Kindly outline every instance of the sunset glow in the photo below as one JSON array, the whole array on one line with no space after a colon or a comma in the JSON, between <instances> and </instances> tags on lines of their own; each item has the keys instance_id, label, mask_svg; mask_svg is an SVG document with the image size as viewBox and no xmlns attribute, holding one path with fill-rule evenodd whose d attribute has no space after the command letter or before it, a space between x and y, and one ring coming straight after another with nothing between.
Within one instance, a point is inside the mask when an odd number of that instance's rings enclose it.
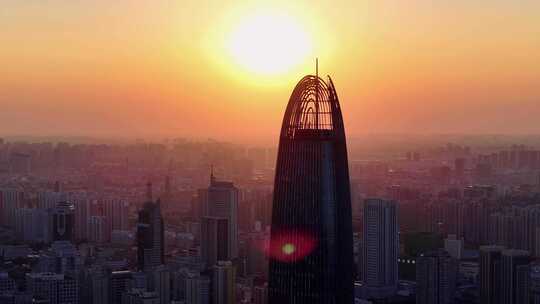
<instances>
[{"instance_id":1,"label":"sunset glow","mask_svg":"<svg viewBox=\"0 0 540 304\"><path fill-rule=\"evenodd\" d=\"M319 58L319 75L331 74L339 89L347 129L350 134L408 132L427 133L531 133L540 132L540 128L528 122L540 115L540 41L537 37L540 26L540 2L527 0L516 4L512 1L479 2L475 1L346 1L340 4L303 1L242 2L156 1L147 2L99 1L24 1L8 0L2 2L0 13L0 66L2 70L0 77L0 129L7 133L53 135L83 134L105 136L198 136L237 140L274 141L282 119L282 110L290 94L290 89L305 75L315 73L315 57Z\"/></svg>"},{"instance_id":2,"label":"sunset glow","mask_svg":"<svg viewBox=\"0 0 540 304\"><path fill-rule=\"evenodd\" d=\"M236 29L231 34L228 43L228 48L229 54L238 65L255 73L272 74L283 73L298 64L310 54L312 48L310 39L307 34L295 20L289 17L282 15L265 14L252 16L247 17L238 24Z\"/></svg>"}]
</instances>

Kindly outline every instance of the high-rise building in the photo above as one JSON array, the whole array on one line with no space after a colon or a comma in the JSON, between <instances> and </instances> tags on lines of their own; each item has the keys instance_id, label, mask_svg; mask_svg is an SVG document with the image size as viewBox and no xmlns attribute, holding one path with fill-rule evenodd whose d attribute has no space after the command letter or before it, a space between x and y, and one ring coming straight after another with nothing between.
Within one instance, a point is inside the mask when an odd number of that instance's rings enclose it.
<instances>
[{"instance_id":1,"label":"high-rise building","mask_svg":"<svg viewBox=\"0 0 540 304\"><path fill-rule=\"evenodd\" d=\"M75 225L74 207L72 203L66 202L59 202L55 208L51 209L51 231L52 241L67 241L71 242L74 241L74 223Z\"/></svg>"},{"instance_id":2,"label":"high-rise building","mask_svg":"<svg viewBox=\"0 0 540 304\"><path fill-rule=\"evenodd\" d=\"M229 223L227 218L204 216L201 223L201 253L203 260L208 268L213 267L218 261L225 260L230 260L231 257L229 253Z\"/></svg>"},{"instance_id":3,"label":"high-rise building","mask_svg":"<svg viewBox=\"0 0 540 304\"><path fill-rule=\"evenodd\" d=\"M203 216L219 217L227 219L229 224L228 235L228 240L229 244L228 249L230 258L234 259L238 257L238 211L239 191L232 182L220 181L216 179L212 172L210 182L210 186L206 189L202 189L199 194L203 210Z\"/></svg>"},{"instance_id":4,"label":"high-rise building","mask_svg":"<svg viewBox=\"0 0 540 304\"><path fill-rule=\"evenodd\" d=\"M364 218L363 239L364 243L361 276L365 286L369 298L378 299L383 299L392 296L396 291L398 276L398 265L399 243L397 211L397 205L395 201L379 199L366 199L364 203Z\"/></svg>"},{"instance_id":5,"label":"high-rise building","mask_svg":"<svg viewBox=\"0 0 540 304\"><path fill-rule=\"evenodd\" d=\"M109 219L110 230L129 230L128 216L129 206L130 206L128 201L123 199L112 199L104 199L103 202L104 215Z\"/></svg>"},{"instance_id":6,"label":"high-rise building","mask_svg":"<svg viewBox=\"0 0 540 304\"><path fill-rule=\"evenodd\" d=\"M540 267L538 266L533 266L535 267L531 267L530 286L531 290L530 301L531 304L540 304Z\"/></svg>"},{"instance_id":7,"label":"high-rise building","mask_svg":"<svg viewBox=\"0 0 540 304\"><path fill-rule=\"evenodd\" d=\"M480 246L480 265L479 269L480 301L481 304L501 304L501 270L502 260L501 258L504 247L500 246Z\"/></svg>"},{"instance_id":8,"label":"high-rise building","mask_svg":"<svg viewBox=\"0 0 540 304\"><path fill-rule=\"evenodd\" d=\"M20 208L15 210L14 217L15 215L14 224L15 232L18 239L27 242L49 242L51 238L49 228L49 213L45 210L37 208Z\"/></svg>"},{"instance_id":9,"label":"high-rise building","mask_svg":"<svg viewBox=\"0 0 540 304\"><path fill-rule=\"evenodd\" d=\"M109 300L111 304L122 304L122 294L128 290L129 283L132 279L133 272L129 271L114 271L109 273L109 277L110 287L109 291L110 293Z\"/></svg>"},{"instance_id":10,"label":"high-rise building","mask_svg":"<svg viewBox=\"0 0 540 304\"><path fill-rule=\"evenodd\" d=\"M258 275L267 274L267 267L268 263L264 248L266 243L268 242L269 236L268 234L261 232L256 233L252 233L248 235L245 241L246 259L247 257L246 266L246 270L249 275Z\"/></svg>"},{"instance_id":11,"label":"high-rise building","mask_svg":"<svg viewBox=\"0 0 540 304\"><path fill-rule=\"evenodd\" d=\"M5 294L10 293L16 291L17 286L14 279L10 277L8 273L6 272L0 272L0 294Z\"/></svg>"},{"instance_id":12,"label":"high-rise building","mask_svg":"<svg viewBox=\"0 0 540 304\"><path fill-rule=\"evenodd\" d=\"M122 304L160 304L159 298L157 293L147 291L143 289L134 288L122 294Z\"/></svg>"},{"instance_id":13,"label":"high-rise building","mask_svg":"<svg viewBox=\"0 0 540 304\"><path fill-rule=\"evenodd\" d=\"M26 273L26 281L27 291L36 297L46 300L50 304L79 303L78 298L78 284L76 279L61 274L47 273Z\"/></svg>"},{"instance_id":14,"label":"high-rise building","mask_svg":"<svg viewBox=\"0 0 540 304\"><path fill-rule=\"evenodd\" d=\"M266 304L269 302L267 301L268 295L268 288L266 283L265 285L259 286L255 286L253 289L253 304Z\"/></svg>"},{"instance_id":15,"label":"high-rise building","mask_svg":"<svg viewBox=\"0 0 540 304\"><path fill-rule=\"evenodd\" d=\"M83 266L83 260L76 246L72 243L68 241L54 241L49 249L41 253L37 265L35 266L39 272L51 272L63 274L78 272Z\"/></svg>"},{"instance_id":16,"label":"high-rise building","mask_svg":"<svg viewBox=\"0 0 540 304\"><path fill-rule=\"evenodd\" d=\"M74 207L75 219L75 240L84 240L88 238L87 226L89 218L92 214L91 213L91 200L85 192L82 193L72 194L68 200L73 203Z\"/></svg>"},{"instance_id":17,"label":"high-rise building","mask_svg":"<svg viewBox=\"0 0 540 304\"><path fill-rule=\"evenodd\" d=\"M317 76L307 75L297 84L289 100L282 124L275 178L273 204L271 235L269 250L270 257L268 295L268 302L272 304L303 303L318 304L353 303L353 279L352 224L349 175L345 133L341 110L336 91L330 77L327 82Z\"/></svg>"},{"instance_id":18,"label":"high-rise building","mask_svg":"<svg viewBox=\"0 0 540 304\"><path fill-rule=\"evenodd\" d=\"M170 272L165 265L162 265L157 267L151 272L151 276L149 281L150 289L151 291L155 292L159 299L159 304L169 304L171 299Z\"/></svg>"},{"instance_id":19,"label":"high-rise building","mask_svg":"<svg viewBox=\"0 0 540 304\"><path fill-rule=\"evenodd\" d=\"M108 218L104 216L91 216L88 220L87 227L88 241L98 243L104 243L110 241L111 232L109 229L110 227L108 223Z\"/></svg>"},{"instance_id":20,"label":"high-rise building","mask_svg":"<svg viewBox=\"0 0 540 304\"><path fill-rule=\"evenodd\" d=\"M164 224L161 211L159 198L155 204L152 200L151 189L152 185L149 183L147 186L147 201L143 206L138 215L137 232L137 258L138 268L145 271L150 270L155 267L164 264Z\"/></svg>"},{"instance_id":21,"label":"high-rise building","mask_svg":"<svg viewBox=\"0 0 540 304\"><path fill-rule=\"evenodd\" d=\"M452 303L454 295L458 268L457 260L451 257L448 253L443 250L436 251L422 254L416 259L416 279L417 285L416 304L443 304Z\"/></svg>"},{"instance_id":22,"label":"high-rise building","mask_svg":"<svg viewBox=\"0 0 540 304\"><path fill-rule=\"evenodd\" d=\"M501 304L525 304L529 303L530 283L530 256L528 251L520 250L504 250L502 253L501 282L502 300Z\"/></svg>"},{"instance_id":23,"label":"high-rise building","mask_svg":"<svg viewBox=\"0 0 540 304\"><path fill-rule=\"evenodd\" d=\"M210 304L210 289L211 281L209 277L198 275L200 274L189 274L186 280L186 304Z\"/></svg>"},{"instance_id":24,"label":"high-rise building","mask_svg":"<svg viewBox=\"0 0 540 304\"><path fill-rule=\"evenodd\" d=\"M235 304L236 302L235 290L236 286L236 270L231 261L219 261L213 268L213 281L212 279L213 286L212 290L213 298L212 304Z\"/></svg>"},{"instance_id":25,"label":"high-rise building","mask_svg":"<svg viewBox=\"0 0 540 304\"><path fill-rule=\"evenodd\" d=\"M67 197L66 194L62 192L50 191L45 191L43 192L39 192L38 195L38 208L44 209L48 209L57 207L58 203L67 201Z\"/></svg>"},{"instance_id":26,"label":"high-rise building","mask_svg":"<svg viewBox=\"0 0 540 304\"><path fill-rule=\"evenodd\" d=\"M450 256L458 260L460 260L464 249L462 248L464 247L462 239L457 239L456 235L448 235L448 236L444 241L445 250L450 254Z\"/></svg>"},{"instance_id":27,"label":"high-rise building","mask_svg":"<svg viewBox=\"0 0 540 304\"><path fill-rule=\"evenodd\" d=\"M110 298L109 300L110 292L109 278L106 273L103 269L95 268L91 268L84 271L82 280L81 297L81 304L106 304L110 303Z\"/></svg>"},{"instance_id":28,"label":"high-rise building","mask_svg":"<svg viewBox=\"0 0 540 304\"><path fill-rule=\"evenodd\" d=\"M1 224L6 226L13 227L15 223L15 213L16 209L23 207L24 199L24 192L14 189L0 189L0 204L1 220Z\"/></svg>"}]
</instances>

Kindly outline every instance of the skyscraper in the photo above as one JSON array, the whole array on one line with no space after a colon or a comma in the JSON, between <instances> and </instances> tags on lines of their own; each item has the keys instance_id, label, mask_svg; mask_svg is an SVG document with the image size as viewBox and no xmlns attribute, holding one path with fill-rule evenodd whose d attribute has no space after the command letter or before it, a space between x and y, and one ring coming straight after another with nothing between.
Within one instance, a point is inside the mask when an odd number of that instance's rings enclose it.
<instances>
[{"instance_id":1,"label":"skyscraper","mask_svg":"<svg viewBox=\"0 0 540 304\"><path fill-rule=\"evenodd\" d=\"M139 210L137 228L137 260L139 269L144 271L149 270L164 263L164 225L161 213L160 203L159 198L155 204L152 200L152 191L150 182L147 186L147 201L143 206L142 210Z\"/></svg>"},{"instance_id":2,"label":"skyscraper","mask_svg":"<svg viewBox=\"0 0 540 304\"><path fill-rule=\"evenodd\" d=\"M236 303L236 298L235 294L236 282L235 284L236 276L236 270L231 261L220 261L213 267L213 291L212 289L213 297L212 304L232 304Z\"/></svg>"},{"instance_id":3,"label":"skyscraper","mask_svg":"<svg viewBox=\"0 0 540 304\"><path fill-rule=\"evenodd\" d=\"M480 267L479 271L480 297L480 304L497 304L502 303L500 295L501 282L501 257L504 247L500 246L480 246Z\"/></svg>"},{"instance_id":4,"label":"skyscraper","mask_svg":"<svg viewBox=\"0 0 540 304\"><path fill-rule=\"evenodd\" d=\"M51 221L52 241L74 241L74 223L75 225L74 207L72 203L66 202L59 202L55 208L51 210Z\"/></svg>"},{"instance_id":5,"label":"skyscraper","mask_svg":"<svg viewBox=\"0 0 540 304\"><path fill-rule=\"evenodd\" d=\"M210 278L206 276L202 276L198 274L190 274L186 279L186 304L210 304L210 288L211 282Z\"/></svg>"},{"instance_id":6,"label":"skyscraper","mask_svg":"<svg viewBox=\"0 0 540 304\"><path fill-rule=\"evenodd\" d=\"M104 199L103 202L104 215L108 218L108 225L110 226L109 230L128 230L129 226L128 220L129 202L123 199Z\"/></svg>"},{"instance_id":7,"label":"skyscraper","mask_svg":"<svg viewBox=\"0 0 540 304\"><path fill-rule=\"evenodd\" d=\"M307 75L297 84L289 100L282 124L275 178L271 235L269 250L270 261L269 270L268 303L275 304L293 303L298 304L308 303L312 304L323 303L328 304L353 302L353 285L352 226L349 177L345 134L341 110L337 95L331 79L326 82L317 76Z\"/></svg>"},{"instance_id":8,"label":"skyscraper","mask_svg":"<svg viewBox=\"0 0 540 304\"><path fill-rule=\"evenodd\" d=\"M362 266L362 279L367 289L368 298L380 299L392 296L395 292L397 286L398 274L398 265L399 243L398 231L397 208L395 202L381 199L366 199L364 203L364 225L363 232L364 248Z\"/></svg>"},{"instance_id":9,"label":"skyscraper","mask_svg":"<svg viewBox=\"0 0 540 304\"><path fill-rule=\"evenodd\" d=\"M530 257L528 251L520 250L506 250L502 252L502 269L500 278L501 280L502 304L525 304L529 303L530 283Z\"/></svg>"},{"instance_id":10,"label":"skyscraper","mask_svg":"<svg viewBox=\"0 0 540 304\"><path fill-rule=\"evenodd\" d=\"M111 234L108 223L108 218L104 216L92 216L88 218L87 227L88 241L98 243L104 243L109 241Z\"/></svg>"},{"instance_id":11,"label":"skyscraper","mask_svg":"<svg viewBox=\"0 0 540 304\"><path fill-rule=\"evenodd\" d=\"M169 304L171 299L170 273L169 269L164 265L162 265L157 267L152 271L150 275L149 285L151 291L155 292L159 299L159 304Z\"/></svg>"},{"instance_id":12,"label":"skyscraper","mask_svg":"<svg viewBox=\"0 0 540 304\"><path fill-rule=\"evenodd\" d=\"M210 268L214 266L218 261L230 259L229 250L229 224L226 218L204 216L202 219L201 228L201 253L203 260L206 264L206 267Z\"/></svg>"},{"instance_id":13,"label":"skyscraper","mask_svg":"<svg viewBox=\"0 0 540 304\"><path fill-rule=\"evenodd\" d=\"M71 303L78 303L78 281L71 277L66 276L62 274L48 273L26 273L26 284L28 292L35 296L43 299L47 301L46 303L54 304Z\"/></svg>"},{"instance_id":14,"label":"skyscraper","mask_svg":"<svg viewBox=\"0 0 540 304\"><path fill-rule=\"evenodd\" d=\"M451 257L448 253L443 250L439 250L422 254L417 258L416 267L417 294L416 299L416 304L443 304L452 303L455 290L456 278L458 270L457 260Z\"/></svg>"},{"instance_id":15,"label":"skyscraper","mask_svg":"<svg viewBox=\"0 0 540 304\"><path fill-rule=\"evenodd\" d=\"M239 192L232 182L219 181L211 174L210 184L208 188L199 192L203 210L203 216L219 217L227 219L229 224L228 235L228 239L229 245L228 250L230 259L234 259L238 257L238 210Z\"/></svg>"}]
</instances>

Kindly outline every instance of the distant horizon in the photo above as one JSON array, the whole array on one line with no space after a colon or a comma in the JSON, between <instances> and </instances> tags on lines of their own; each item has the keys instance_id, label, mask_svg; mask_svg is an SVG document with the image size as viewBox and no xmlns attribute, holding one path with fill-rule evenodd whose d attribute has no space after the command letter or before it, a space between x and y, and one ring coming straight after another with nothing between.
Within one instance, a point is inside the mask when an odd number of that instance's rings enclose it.
<instances>
[{"instance_id":1,"label":"distant horizon","mask_svg":"<svg viewBox=\"0 0 540 304\"><path fill-rule=\"evenodd\" d=\"M540 147L540 133L521 134L517 133L511 134L497 133L452 133L388 132L373 132L346 136L350 146L355 146L367 140L375 147L381 145L396 144L405 142L419 144L443 145L448 143L475 146L497 145L504 146L527 144ZM272 148L277 146L279 142L279 133L272 138L243 138L208 136L190 136L157 134L145 136L113 136L91 135L46 135L0 134L0 138L8 142L26 141L32 143L39 143L48 142L57 143L64 142L76 144L118 144L125 145L141 143L160 144L167 142L171 143L176 140L198 143L211 142L257 147ZM481 139L489 139L489 142L477 142Z\"/></svg>"}]
</instances>

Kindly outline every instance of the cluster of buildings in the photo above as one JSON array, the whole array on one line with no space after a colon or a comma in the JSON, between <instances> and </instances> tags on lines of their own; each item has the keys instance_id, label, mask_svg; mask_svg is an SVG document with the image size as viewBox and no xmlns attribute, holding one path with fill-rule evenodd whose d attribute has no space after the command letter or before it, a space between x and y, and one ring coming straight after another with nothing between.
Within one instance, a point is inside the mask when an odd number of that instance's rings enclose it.
<instances>
[{"instance_id":1,"label":"cluster of buildings","mask_svg":"<svg viewBox=\"0 0 540 304\"><path fill-rule=\"evenodd\" d=\"M479 155L471 147L451 144L442 147L382 153L377 159L354 154L350 163L339 100L332 81L311 75L303 78L292 93L283 122L278 149L249 148L211 141L200 143L177 139L160 144L139 143L124 145L0 142L0 303L97 304L320 304L362 303L479 304L540 304L540 160L539 151L523 146L482 150Z\"/></svg>"}]
</instances>

